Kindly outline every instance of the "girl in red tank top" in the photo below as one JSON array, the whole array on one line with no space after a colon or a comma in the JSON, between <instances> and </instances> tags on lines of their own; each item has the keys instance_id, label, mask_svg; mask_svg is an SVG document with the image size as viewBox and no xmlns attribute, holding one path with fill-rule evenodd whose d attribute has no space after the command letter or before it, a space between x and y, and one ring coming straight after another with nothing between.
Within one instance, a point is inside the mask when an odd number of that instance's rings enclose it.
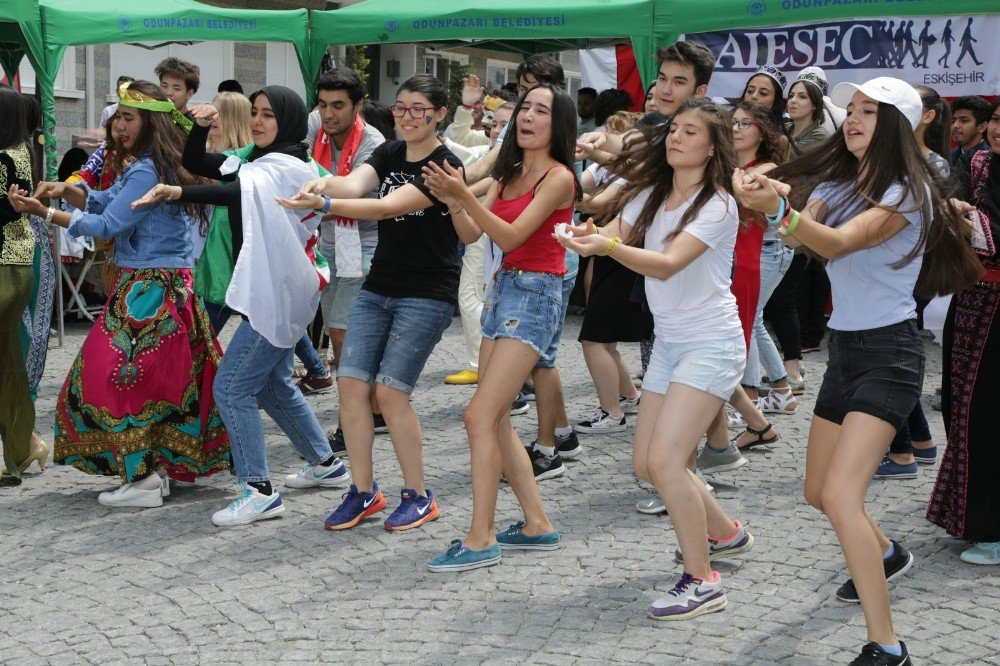
<instances>
[{"instance_id":1,"label":"girl in red tank top","mask_svg":"<svg viewBox=\"0 0 1000 666\"><path fill-rule=\"evenodd\" d=\"M576 122L575 107L568 94L544 83L526 93L519 101L509 127L509 137L502 146L493 174L496 181L481 205L468 189L460 172L448 166L428 165L426 181L433 194L448 204L453 216L467 216L507 255L494 277L484 308L479 384L464 417L471 447L473 506L472 524L465 539L455 540L445 553L428 561L431 572L460 571L499 564L503 549L551 550L559 546L559 535L547 518L536 483L530 457L510 423L509 406L560 326L565 251L552 235L557 222L570 222L579 187L572 169ZM495 510L501 468L520 502L525 517L503 532L494 533Z\"/></svg>"}]
</instances>

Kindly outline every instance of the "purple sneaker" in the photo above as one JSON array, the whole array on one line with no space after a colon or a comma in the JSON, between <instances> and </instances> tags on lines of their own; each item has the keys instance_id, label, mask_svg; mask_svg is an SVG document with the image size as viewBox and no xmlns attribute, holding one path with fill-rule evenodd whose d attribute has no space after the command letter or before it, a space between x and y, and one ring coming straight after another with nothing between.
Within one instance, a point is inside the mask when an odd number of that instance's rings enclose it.
<instances>
[{"instance_id":1,"label":"purple sneaker","mask_svg":"<svg viewBox=\"0 0 1000 666\"><path fill-rule=\"evenodd\" d=\"M653 602L648 611L648 616L655 620L672 621L683 620L724 609L727 604L726 594L721 584L721 577L716 573L714 582L708 582L685 572L669 593L665 596Z\"/></svg>"}]
</instances>

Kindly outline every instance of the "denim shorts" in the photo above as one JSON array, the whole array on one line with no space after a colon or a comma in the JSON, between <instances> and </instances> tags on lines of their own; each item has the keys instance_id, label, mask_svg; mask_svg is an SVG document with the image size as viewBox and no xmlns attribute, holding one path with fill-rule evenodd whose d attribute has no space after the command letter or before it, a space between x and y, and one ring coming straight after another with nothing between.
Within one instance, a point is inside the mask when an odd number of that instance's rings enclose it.
<instances>
[{"instance_id":1,"label":"denim shorts","mask_svg":"<svg viewBox=\"0 0 1000 666\"><path fill-rule=\"evenodd\" d=\"M883 420L898 430L906 421L921 394L925 363L924 348L914 319L880 328L861 331L829 331L829 360L821 385L814 410L814 415L841 425L848 412L862 412Z\"/></svg>"},{"instance_id":2,"label":"denim shorts","mask_svg":"<svg viewBox=\"0 0 1000 666\"><path fill-rule=\"evenodd\" d=\"M561 335L564 327L566 313L570 302L570 298L576 283L577 273L567 276L563 276L562 283L562 301L561 310L558 322L558 328L549 346L541 356L535 367L544 368L551 368L555 367L556 358L561 339Z\"/></svg>"},{"instance_id":3,"label":"denim shorts","mask_svg":"<svg viewBox=\"0 0 1000 666\"><path fill-rule=\"evenodd\" d=\"M561 328L562 302L562 277L557 275L511 269L501 269L496 274L489 302L485 303L481 320L483 337L492 340L503 338L515 339L529 346L541 357L550 346Z\"/></svg>"},{"instance_id":4,"label":"denim shorts","mask_svg":"<svg viewBox=\"0 0 1000 666\"><path fill-rule=\"evenodd\" d=\"M664 395L671 383L686 385L728 401L742 378L746 357L746 347L743 334L741 333L731 338L688 342L669 342L658 337L654 339L652 355L642 382L642 390Z\"/></svg>"},{"instance_id":5,"label":"denim shorts","mask_svg":"<svg viewBox=\"0 0 1000 666\"><path fill-rule=\"evenodd\" d=\"M362 277L346 278L338 277L336 271L336 250L329 248L321 252L328 261L331 275L330 282L323 291L321 297L321 307L325 328L346 329L351 312L365 279L369 272L374 253L375 247L362 246Z\"/></svg>"},{"instance_id":6,"label":"denim shorts","mask_svg":"<svg viewBox=\"0 0 1000 666\"><path fill-rule=\"evenodd\" d=\"M455 304L424 298L396 298L379 295L362 288L350 314L337 376L362 380L370 384L379 383L408 394L412 392L430 354L451 322L455 309Z\"/></svg>"}]
</instances>

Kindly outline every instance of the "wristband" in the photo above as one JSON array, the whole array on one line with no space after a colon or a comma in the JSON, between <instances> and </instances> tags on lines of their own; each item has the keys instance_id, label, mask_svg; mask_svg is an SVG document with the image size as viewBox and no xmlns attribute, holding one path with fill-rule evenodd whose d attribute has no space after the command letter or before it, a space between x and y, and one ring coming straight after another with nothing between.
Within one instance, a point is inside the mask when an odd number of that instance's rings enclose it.
<instances>
[{"instance_id":1,"label":"wristband","mask_svg":"<svg viewBox=\"0 0 1000 666\"><path fill-rule=\"evenodd\" d=\"M324 201L324 205L319 209L321 213L325 214L328 213L332 203L332 199L325 195L321 195Z\"/></svg>"},{"instance_id":2,"label":"wristband","mask_svg":"<svg viewBox=\"0 0 1000 666\"><path fill-rule=\"evenodd\" d=\"M779 211L773 216L765 214L765 218L769 224L776 224L785 218L787 213L790 209L786 198L782 196L779 200Z\"/></svg>"},{"instance_id":3,"label":"wristband","mask_svg":"<svg viewBox=\"0 0 1000 666\"><path fill-rule=\"evenodd\" d=\"M610 256L612 253L616 245L622 242L622 238L618 237L613 237L609 239L609 243L607 251L605 256Z\"/></svg>"},{"instance_id":4,"label":"wristband","mask_svg":"<svg viewBox=\"0 0 1000 666\"><path fill-rule=\"evenodd\" d=\"M46 216L44 220L46 224L51 223L57 210L53 207L49 207Z\"/></svg>"},{"instance_id":5,"label":"wristband","mask_svg":"<svg viewBox=\"0 0 1000 666\"><path fill-rule=\"evenodd\" d=\"M794 231L800 219L800 211L790 210L790 214L787 219L787 223L784 223L778 227L778 231L785 236L791 235Z\"/></svg>"}]
</instances>

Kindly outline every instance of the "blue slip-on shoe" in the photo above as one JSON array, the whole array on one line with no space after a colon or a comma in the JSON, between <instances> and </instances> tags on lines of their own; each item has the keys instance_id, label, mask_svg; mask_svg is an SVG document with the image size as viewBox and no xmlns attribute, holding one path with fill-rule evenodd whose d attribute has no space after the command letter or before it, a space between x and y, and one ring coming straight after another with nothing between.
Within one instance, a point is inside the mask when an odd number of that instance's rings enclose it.
<instances>
[{"instance_id":1,"label":"blue slip-on shoe","mask_svg":"<svg viewBox=\"0 0 1000 666\"><path fill-rule=\"evenodd\" d=\"M920 464L932 465L936 463L937 457L937 446L933 446L923 449L912 446L912 453L917 463Z\"/></svg>"},{"instance_id":2,"label":"blue slip-on shoe","mask_svg":"<svg viewBox=\"0 0 1000 666\"><path fill-rule=\"evenodd\" d=\"M502 558L500 544L494 544L482 550L475 551L468 548L463 540L453 540L448 550L443 554L428 561L428 569L432 572L457 572L492 566L500 563Z\"/></svg>"},{"instance_id":3,"label":"blue slip-on shoe","mask_svg":"<svg viewBox=\"0 0 1000 666\"><path fill-rule=\"evenodd\" d=\"M916 479L919 473L916 462L904 465L893 462L890 458L884 457L873 476L874 479Z\"/></svg>"},{"instance_id":4,"label":"blue slip-on shoe","mask_svg":"<svg viewBox=\"0 0 1000 666\"><path fill-rule=\"evenodd\" d=\"M426 488L426 497L419 495L412 489L402 489L401 494L401 503L397 508L387 519L384 524L384 528L388 531L402 531L418 527L439 517L440 511L431 489Z\"/></svg>"},{"instance_id":5,"label":"blue slip-on shoe","mask_svg":"<svg viewBox=\"0 0 1000 666\"><path fill-rule=\"evenodd\" d=\"M554 530L539 536L526 536L521 529L526 525L523 521L518 521L506 530L495 535L499 546L504 550L554 550L559 548L559 532Z\"/></svg>"}]
</instances>

